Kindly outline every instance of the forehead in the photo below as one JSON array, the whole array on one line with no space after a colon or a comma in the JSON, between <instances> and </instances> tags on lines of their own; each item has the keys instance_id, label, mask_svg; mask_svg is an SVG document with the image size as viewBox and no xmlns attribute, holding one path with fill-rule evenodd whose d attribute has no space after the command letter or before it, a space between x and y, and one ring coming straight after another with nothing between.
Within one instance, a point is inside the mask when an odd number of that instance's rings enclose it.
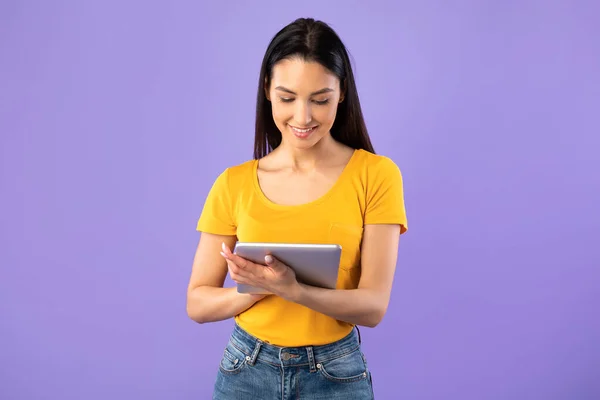
<instances>
[{"instance_id":1,"label":"forehead","mask_svg":"<svg viewBox=\"0 0 600 400\"><path fill-rule=\"evenodd\" d=\"M307 62L300 59L294 58L292 59L284 59L274 65L272 72L272 78L271 82L273 87L282 86L301 94L305 92L310 93L327 87L334 89L339 89L339 79L330 71L317 62Z\"/></svg>"}]
</instances>

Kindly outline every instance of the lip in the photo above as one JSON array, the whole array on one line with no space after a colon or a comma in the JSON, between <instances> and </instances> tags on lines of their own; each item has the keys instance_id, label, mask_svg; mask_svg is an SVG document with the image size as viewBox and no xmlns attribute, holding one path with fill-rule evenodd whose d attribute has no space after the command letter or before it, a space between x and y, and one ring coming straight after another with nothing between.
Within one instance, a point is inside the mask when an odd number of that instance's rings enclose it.
<instances>
[{"instance_id":1,"label":"lip","mask_svg":"<svg viewBox=\"0 0 600 400\"><path fill-rule=\"evenodd\" d=\"M311 135L318 127L318 125L310 127L304 128L295 127L291 125L288 124L292 131L296 137L301 139L305 139ZM303 130L307 129L311 129L309 131L305 132L300 132L295 129Z\"/></svg>"},{"instance_id":2,"label":"lip","mask_svg":"<svg viewBox=\"0 0 600 400\"><path fill-rule=\"evenodd\" d=\"M298 127L287 124L292 128L294 128L300 130L313 129L317 127L318 125L307 127Z\"/></svg>"}]
</instances>

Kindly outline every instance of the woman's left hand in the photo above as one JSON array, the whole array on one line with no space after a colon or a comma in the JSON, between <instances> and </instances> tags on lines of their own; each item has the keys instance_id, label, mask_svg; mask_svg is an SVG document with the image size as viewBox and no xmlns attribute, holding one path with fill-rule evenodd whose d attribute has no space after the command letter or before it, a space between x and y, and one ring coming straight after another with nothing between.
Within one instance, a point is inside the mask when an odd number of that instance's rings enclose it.
<instances>
[{"instance_id":1,"label":"woman's left hand","mask_svg":"<svg viewBox=\"0 0 600 400\"><path fill-rule=\"evenodd\" d=\"M235 254L223 243L221 254L226 260L231 278L238 284L245 284L262 288L273 294L277 295L283 298L289 298L290 296L299 285L294 271L289 267L270 255L265 256L265 265L257 264L243 258Z\"/></svg>"}]
</instances>

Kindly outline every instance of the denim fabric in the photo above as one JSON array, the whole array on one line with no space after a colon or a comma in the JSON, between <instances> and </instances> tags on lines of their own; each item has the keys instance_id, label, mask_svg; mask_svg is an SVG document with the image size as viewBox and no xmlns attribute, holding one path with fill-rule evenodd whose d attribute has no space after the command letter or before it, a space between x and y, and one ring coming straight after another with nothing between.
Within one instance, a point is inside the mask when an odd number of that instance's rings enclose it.
<instances>
[{"instance_id":1,"label":"denim fabric","mask_svg":"<svg viewBox=\"0 0 600 400\"><path fill-rule=\"evenodd\" d=\"M332 400L341 399L352 400L374 399L371 378L365 358L361 350L359 335L355 329L343 339L328 345L304 347L279 347L260 341L236 325L223 354L214 388L213 400L268 400L323 399Z\"/></svg>"}]
</instances>

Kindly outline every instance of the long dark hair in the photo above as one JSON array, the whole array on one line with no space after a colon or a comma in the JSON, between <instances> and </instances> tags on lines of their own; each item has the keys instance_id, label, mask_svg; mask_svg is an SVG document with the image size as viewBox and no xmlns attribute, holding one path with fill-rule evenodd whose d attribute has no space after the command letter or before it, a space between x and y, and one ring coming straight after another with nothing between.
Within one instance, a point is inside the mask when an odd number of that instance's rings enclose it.
<instances>
[{"instance_id":1,"label":"long dark hair","mask_svg":"<svg viewBox=\"0 0 600 400\"><path fill-rule=\"evenodd\" d=\"M254 153L255 160L261 158L280 145L282 136L273 119L271 102L265 96L265 81L269 87L273 67L277 62L294 57L299 57L306 61L318 62L338 77L341 86L344 99L338 106L337 115L331 130L331 134L334 139L354 149L363 149L373 153L375 152L371 143L363 116L353 73L347 49L335 31L325 23L311 18L300 18L291 23L278 32L271 41L264 56L260 73L257 98Z\"/></svg>"}]
</instances>

